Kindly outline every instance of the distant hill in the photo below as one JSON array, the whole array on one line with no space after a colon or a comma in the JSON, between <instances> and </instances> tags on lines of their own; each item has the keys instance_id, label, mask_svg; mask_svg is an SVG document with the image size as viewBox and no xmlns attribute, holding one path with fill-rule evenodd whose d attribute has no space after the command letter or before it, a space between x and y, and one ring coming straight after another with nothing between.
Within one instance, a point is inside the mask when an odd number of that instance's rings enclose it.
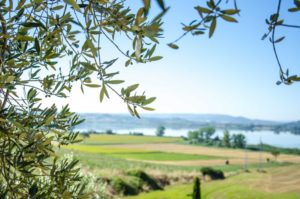
<instances>
[{"instance_id":1,"label":"distant hill","mask_svg":"<svg viewBox=\"0 0 300 199\"><path fill-rule=\"evenodd\" d=\"M294 134L296 134L300 135L300 121L294 121L296 122L291 122L283 124L276 125L274 128L274 131L280 132L284 131L288 131Z\"/></svg>"},{"instance_id":2,"label":"distant hill","mask_svg":"<svg viewBox=\"0 0 300 199\"><path fill-rule=\"evenodd\" d=\"M166 118L176 118L183 119L191 121L209 123L226 123L245 124L250 125L248 124L261 125L269 125L280 124L280 122L272 121L265 120L251 119L245 117L237 116L233 116L221 114L149 114L145 114L144 117Z\"/></svg>"},{"instance_id":3,"label":"distant hill","mask_svg":"<svg viewBox=\"0 0 300 199\"><path fill-rule=\"evenodd\" d=\"M85 113L81 113L81 117L86 119L86 121L78 126L77 129L84 130L98 130L96 131L111 129L115 130L124 129L151 128L155 128L161 125L165 126L166 128L179 129L187 128L190 129L198 128L209 125L213 125L218 128L239 129L252 130L258 128L269 128L272 126L276 126L282 124L274 121L259 120L255 119L251 119L243 117L238 117L226 115L216 114L143 114L141 119L136 118L132 117L128 114L107 114Z\"/></svg>"}]
</instances>

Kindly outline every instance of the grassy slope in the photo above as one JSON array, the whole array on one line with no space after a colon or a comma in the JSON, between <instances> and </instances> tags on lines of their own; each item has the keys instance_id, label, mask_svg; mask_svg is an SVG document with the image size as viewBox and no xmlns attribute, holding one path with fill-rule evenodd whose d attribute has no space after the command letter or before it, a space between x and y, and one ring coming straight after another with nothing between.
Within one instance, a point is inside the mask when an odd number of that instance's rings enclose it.
<instances>
[{"instance_id":1,"label":"grassy slope","mask_svg":"<svg viewBox=\"0 0 300 199\"><path fill-rule=\"evenodd\" d=\"M218 157L202 155L185 154L179 153L172 153L160 152L152 151L154 152L130 153L126 153L112 154L112 156L127 159L145 160L164 161L174 161L193 160L204 160L219 159Z\"/></svg>"},{"instance_id":2,"label":"grassy slope","mask_svg":"<svg viewBox=\"0 0 300 199\"><path fill-rule=\"evenodd\" d=\"M115 147L109 147L92 145L77 145L73 144L75 145L70 145L66 147L65 148L74 150L82 152L93 153L113 154L114 153L134 153L143 152L143 150L137 149L130 149Z\"/></svg>"},{"instance_id":3,"label":"grassy slope","mask_svg":"<svg viewBox=\"0 0 300 199\"><path fill-rule=\"evenodd\" d=\"M228 187L224 187L227 185L222 186L218 186L219 191L210 189L209 187L214 187L213 183L209 186L203 186L202 189L208 188L211 192L207 191L203 191L202 198L211 199L299 199L300 194L294 193L269 193L250 189L246 187L237 184L233 186ZM127 197L125 199L191 199L192 188L192 184L183 184L185 185L170 186L164 191L156 191L148 193L144 193L137 196Z\"/></svg>"},{"instance_id":4,"label":"grassy slope","mask_svg":"<svg viewBox=\"0 0 300 199\"><path fill-rule=\"evenodd\" d=\"M137 161L132 161L126 160L122 158L114 157L109 154L104 154L92 153L79 151L72 151L65 149L61 149L59 152L62 154L73 153L76 158L79 159L81 164L85 167L95 170L102 171L100 170L121 171L125 171L129 169L141 169L146 171L150 171L157 170L165 172L176 172L178 171L197 172L201 171L199 166L184 166L166 165L160 164L148 163ZM224 171L233 171L238 170L243 168L243 165L225 165L221 166L217 166L213 168L221 169ZM288 165L288 163L267 163L262 165L265 167L275 167L284 165ZM248 164L249 168L258 168L259 164Z\"/></svg>"},{"instance_id":5,"label":"grassy slope","mask_svg":"<svg viewBox=\"0 0 300 199\"><path fill-rule=\"evenodd\" d=\"M297 164L297 166L282 167L278 168L273 168L267 171L267 173L256 173L258 172L245 173L231 177L223 181L215 181L204 183L202 185L202 197L209 199L239 199L237 198L246 199L285 199L295 199L300 198L300 189L299 185L300 181L299 177L300 173ZM148 193L144 193L133 197L127 197L125 198L138 199L172 199L176 198L181 199L191 199L189 195L192 191L192 184L187 184L181 185L167 187L164 191L156 191ZM284 178L284 182L281 182L282 178Z\"/></svg>"},{"instance_id":6,"label":"grassy slope","mask_svg":"<svg viewBox=\"0 0 300 199\"><path fill-rule=\"evenodd\" d=\"M82 143L82 144L89 145L95 145L114 144L133 144L152 143L173 143L182 141L182 138L178 137L167 137L147 136L143 136L123 135L104 135L106 134L100 135L92 134L89 138L85 138Z\"/></svg>"},{"instance_id":7,"label":"grassy slope","mask_svg":"<svg viewBox=\"0 0 300 199\"><path fill-rule=\"evenodd\" d=\"M118 148L101 146L91 145L71 145L64 148L70 149L76 151L91 153L98 153L107 154L111 156L116 157L127 159L145 160L166 161L171 161L192 160L203 160L220 159L220 157L211 156L205 155L183 154L179 153L174 153L155 151L150 151L138 149L134 149Z\"/></svg>"},{"instance_id":8,"label":"grassy slope","mask_svg":"<svg viewBox=\"0 0 300 199\"><path fill-rule=\"evenodd\" d=\"M212 155L196 154L183 154L173 151L165 152L163 148L157 148L155 144L150 148L146 150L142 148L126 148L127 145L111 146L111 144L121 143L126 144L130 143L134 146L141 143L165 143L179 142L182 138L164 137L143 136L121 135L92 135L88 138L85 138L81 144L77 145L69 145L67 149L73 149L74 151L63 149L61 149L60 153L68 153L73 152L76 157L81 160L81 164L86 167L100 171L101 170L107 170L122 171L134 168L142 169L147 171L154 170L173 172L180 171L194 171L199 172L200 166L185 166L165 165L125 160L126 158L140 160L150 160L154 159L163 161L164 160L180 160L191 159L189 160L200 159L205 160L218 158L216 154ZM231 171L243 169L243 165L238 165L231 164L227 165L214 166L214 168L222 169L224 171ZM263 167L274 167L282 165L286 165L289 163L264 163ZM258 163L250 163L248 168L258 168ZM217 154L227 153L228 149L217 149L219 150ZM191 153L198 149L192 146ZM163 153L158 153L151 150L161 150ZM206 148L210 151L215 148ZM183 145L176 145L177 148Z\"/></svg>"},{"instance_id":9,"label":"grassy slope","mask_svg":"<svg viewBox=\"0 0 300 199\"><path fill-rule=\"evenodd\" d=\"M73 152L76 157L81 160L81 164L85 167L92 169L96 175L118 175L122 172L134 168L141 169L145 171L157 171L170 173L173 172L199 172L200 166L177 166L165 165L125 160L124 158L143 160L184 160L188 158L192 160L199 158L210 158L215 156L206 156L202 154L195 155L191 154L172 153L171 151L158 153L155 148L151 148L151 151L137 148L119 148L115 146L108 147L104 145L119 144L131 144L156 143L177 143L181 141L181 138L142 136L119 135L92 135L90 138L86 139L79 145L73 145L69 147L78 150ZM266 199L270 198L279 199L287 199L300 198L300 194L292 190L286 191L278 191L278 185L271 185L265 189L261 187L269 183L263 180L271 179L271 182L282 181L284 184L290 181L300 185L300 181L294 182L293 176L286 178L287 175L293 174L294 171L290 170L285 171L285 175L281 175L281 171L271 169L280 174L277 178L267 174L247 173L237 176L231 177L224 181L219 181L207 183L203 183L203 194L204 198L243 198L248 199L257 198ZM191 194L192 184L166 187L166 191L161 191L144 194L131 198L149 199L188 198L192 198L187 194ZM236 171L242 169L244 165L223 165L213 167L227 171ZM290 165L287 163L273 163L263 163L264 168L275 167L282 165ZM249 164L249 168L258 168L258 164ZM69 153L71 150L62 149L60 153ZM296 178L300 180L300 173ZM228 151L220 149L223 153ZM214 148L209 148L210 151ZM283 167L277 167L281 169ZM277 191L277 193L272 193Z\"/></svg>"}]
</instances>

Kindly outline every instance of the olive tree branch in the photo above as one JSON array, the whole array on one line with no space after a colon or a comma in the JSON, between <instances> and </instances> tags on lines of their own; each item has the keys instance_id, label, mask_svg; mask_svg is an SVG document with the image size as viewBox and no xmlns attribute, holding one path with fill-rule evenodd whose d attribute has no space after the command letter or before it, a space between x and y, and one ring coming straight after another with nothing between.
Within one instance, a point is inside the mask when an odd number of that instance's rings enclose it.
<instances>
[{"instance_id":1,"label":"olive tree branch","mask_svg":"<svg viewBox=\"0 0 300 199\"><path fill-rule=\"evenodd\" d=\"M277 52L275 39L276 27L277 27L276 22L273 26L272 31L271 41L273 50L278 66L279 66L281 79L285 80L284 75L286 73L284 73L280 60ZM281 0L278 1L277 11L276 13L278 17L277 16L277 20L278 20L280 12L281 4Z\"/></svg>"},{"instance_id":2,"label":"olive tree branch","mask_svg":"<svg viewBox=\"0 0 300 199\"><path fill-rule=\"evenodd\" d=\"M186 36L186 35L192 31L193 29L189 30L188 30L185 32L180 36L172 42L170 43L172 44L176 43ZM206 21L206 19L212 15L213 14L215 13L213 12L208 14L203 18L202 19L202 20L198 22L198 23L193 26L198 27L202 24L202 23ZM223 0L219 0L216 4L214 9L211 11L215 11L216 9L222 1Z\"/></svg>"},{"instance_id":3,"label":"olive tree branch","mask_svg":"<svg viewBox=\"0 0 300 199\"><path fill-rule=\"evenodd\" d=\"M278 26L282 26L292 28L296 28L300 29L300 26L298 25L282 24Z\"/></svg>"}]
</instances>

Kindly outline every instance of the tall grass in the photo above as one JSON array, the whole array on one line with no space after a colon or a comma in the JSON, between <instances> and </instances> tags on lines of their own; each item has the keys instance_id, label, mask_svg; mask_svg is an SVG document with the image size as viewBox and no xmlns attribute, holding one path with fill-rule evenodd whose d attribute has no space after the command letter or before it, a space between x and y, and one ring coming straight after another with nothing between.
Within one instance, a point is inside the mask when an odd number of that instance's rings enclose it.
<instances>
[{"instance_id":1,"label":"tall grass","mask_svg":"<svg viewBox=\"0 0 300 199\"><path fill-rule=\"evenodd\" d=\"M181 142L183 138L177 137L166 137L148 136L144 136L124 135L113 135L97 134L93 134L88 137L89 138L84 138L82 144L89 145L98 145L117 144L134 144L153 143L174 143Z\"/></svg>"}]
</instances>

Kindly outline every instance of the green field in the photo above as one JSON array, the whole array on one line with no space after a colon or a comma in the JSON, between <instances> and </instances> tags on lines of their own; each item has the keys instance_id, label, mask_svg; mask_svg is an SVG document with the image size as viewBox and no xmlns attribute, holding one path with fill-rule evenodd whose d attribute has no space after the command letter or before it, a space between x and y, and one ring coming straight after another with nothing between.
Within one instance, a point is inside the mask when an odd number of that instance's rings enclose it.
<instances>
[{"instance_id":1,"label":"green field","mask_svg":"<svg viewBox=\"0 0 300 199\"><path fill-rule=\"evenodd\" d=\"M122 153L112 154L112 156L127 159L145 160L158 161L175 161L194 160L206 160L219 159L219 157L210 156L202 155L185 154L179 153L171 153L165 152L151 151L153 152L149 152L129 153Z\"/></svg>"},{"instance_id":2,"label":"green field","mask_svg":"<svg viewBox=\"0 0 300 199\"><path fill-rule=\"evenodd\" d=\"M229 199L233 198L250 199L254 198L263 199L289 199L300 198L300 188L296 185L300 184L300 174L298 170L297 160L298 156L285 157L287 161L256 161L248 162L247 168L251 170L250 174L241 172L244 168L244 161L238 161L234 163L235 160L244 159L244 151L221 148L199 146L183 145L181 138L144 136L120 135L92 135L88 138L85 138L81 143L61 148L58 152L62 155L72 153L76 159L79 159L84 171L91 173L98 178L108 178L112 180L119 178L131 183L131 186L135 186L139 181L126 173L131 170L139 170L143 171L157 179L161 178L166 179L173 185L164 187L164 191L151 191L148 193L143 192L135 196L125 198L150 199L190 199L192 190L192 181L195 176L201 176L200 170L203 162L216 169L220 169L230 176L226 180L220 181L202 182L203 198L219 199ZM262 167L268 172L266 173L257 173L256 169ZM253 152L248 154L252 159L260 156ZM230 157L230 164L226 165L224 160ZM118 197L123 196L119 192ZM279 158L284 158L283 154ZM187 163L182 166L181 163Z\"/></svg>"},{"instance_id":3,"label":"green field","mask_svg":"<svg viewBox=\"0 0 300 199\"><path fill-rule=\"evenodd\" d=\"M205 160L220 159L220 157L211 156L205 155L199 155L189 154L175 153L156 151L149 151L138 149L134 149L118 148L101 146L89 145L71 145L65 148L76 151L91 153L97 153L111 155L109 156L127 159L142 160L163 161L173 161L194 160Z\"/></svg>"},{"instance_id":4,"label":"green field","mask_svg":"<svg viewBox=\"0 0 300 199\"><path fill-rule=\"evenodd\" d=\"M81 164L85 167L88 168L94 172L100 173L106 173L112 171L118 173L125 171L129 169L141 169L148 172L156 171L160 171L163 173L167 172L170 173L184 172L188 173L193 172L199 172L201 167L199 166L181 166L162 164L157 164L139 161L134 161L128 160L114 156L108 153L95 153L79 151L67 149L60 149L59 152L61 155L70 153L74 154L75 158L79 159ZM212 167L228 172L235 171L243 169L244 165L236 165L230 164L232 165L214 166ZM291 163L269 162L271 163L264 163L262 167L266 168L282 166L287 166ZM260 164L254 163L256 164L250 164L247 166L251 169L258 168Z\"/></svg>"},{"instance_id":5,"label":"green field","mask_svg":"<svg viewBox=\"0 0 300 199\"><path fill-rule=\"evenodd\" d=\"M216 186L216 183L212 183L208 185L205 185L201 188L203 189L207 188L207 190L203 190L202 197L206 199L300 199L300 193L269 193L255 190L247 188L245 185L241 186L236 181L234 184L230 185L225 184L221 186ZM192 188L193 184L184 184L182 185L177 185L168 187L163 191L155 191L148 193L142 193L137 196L125 197L127 199L191 199ZM221 190L215 190L219 188Z\"/></svg>"},{"instance_id":6,"label":"green field","mask_svg":"<svg viewBox=\"0 0 300 199\"><path fill-rule=\"evenodd\" d=\"M183 138L177 137L166 137L148 136L144 136L124 135L116 135L96 134L92 134L89 138L85 138L82 143L82 144L89 145L97 145L116 144L134 144L153 143L172 143L181 142Z\"/></svg>"},{"instance_id":7,"label":"green field","mask_svg":"<svg viewBox=\"0 0 300 199\"><path fill-rule=\"evenodd\" d=\"M225 180L203 182L201 186L202 190L202 197L206 199L276 199L296 199L300 198L300 187L298 186L300 181L299 177L298 166L290 166L277 169L270 169L265 173L260 173L252 171L249 173L243 173L239 175L233 176ZM124 197L128 199L190 199L193 185L191 184L185 184L181 185L169 186L163 191L155 191L148 193L144 193L131 197ZM297 175L293 174L298 171ZM285 181L281 182L284 177Z\"/></svg>"},{"instance_id":8,"label":"green field","mask_svg":"<svg viewBox=\"0 0 300 199\"><path fill-rule=\"evenodd\" d=\"M91 145L70 145L64 148L69 149L82 152L93 153L113 154L116 153L133 153L144 152L139 149L128 149L124 148L110 147L101 146Z\"/></svg>"},{"instance_id":9,"label":"green field","mask_svg":"<svg viewBox=\"0 0 300 199\"><path fill-rule=\"evenodd\" d=\"M73 153L76 159L79 159L81 164L85 167L94 172L101 173L108 173L112 172L117 173L121 173L129 169L140 169L144 170L148 172L154 171L171 172L188 172L199 171L199 167L191 166L183 166L167 165L150 163L138 161L133 161L111 156L110 154L102 154L82 152L71 151L66 149L62 149L59 151L61 155L74 152Z\"/></svg>"},{"instance_id":10,"label":"green field","mask_svg":"<svg viewBox=\"0 0 300 199\"><path fill-rule=\"evenodd\" d=\"M178 162L183 161L208 161L212 160L213 161L218 159L224 162L224 155L222 158L222 151L227 152L226 149L220 149L219 153L207 155L203 154L193 154L195 149L189 149L188 153L173 152L165 151L162 145L167 145L173 143L177 143L181 141L181 138L167 137L142 136L124 135L115 135L93 134L88 138L84 138L83 142L75 145L69 145L60 150L60 153L68 153L72 152L81 161L84 166L98 170L114 170L123 171L132 168L137 168L149 171L153 170L178 172L176 171L194 171L199 172L200 166L184 165L186 166L178 165L155 164L141 161L156 161L154 162L174 161ZM233 171L245 168L243 164L231 164L229 165L211 165L212 167L220 169L224 171ZM265 168L287 165L291 163L283 162L263 162L262 165ZM154 147L146 150L142 148L135 148L135 146L139 144L151 144ZM259 163L249 163L248 168L258 168ZM213 148L208 147L204 149L208 152ZM117 146L111 146L115 144L120 144ZM179 146L186 146L179 143ZM132 145L134 148L127 147ZM157 147L156 143L161 147Z\"/></svg>"}]
</instances>

